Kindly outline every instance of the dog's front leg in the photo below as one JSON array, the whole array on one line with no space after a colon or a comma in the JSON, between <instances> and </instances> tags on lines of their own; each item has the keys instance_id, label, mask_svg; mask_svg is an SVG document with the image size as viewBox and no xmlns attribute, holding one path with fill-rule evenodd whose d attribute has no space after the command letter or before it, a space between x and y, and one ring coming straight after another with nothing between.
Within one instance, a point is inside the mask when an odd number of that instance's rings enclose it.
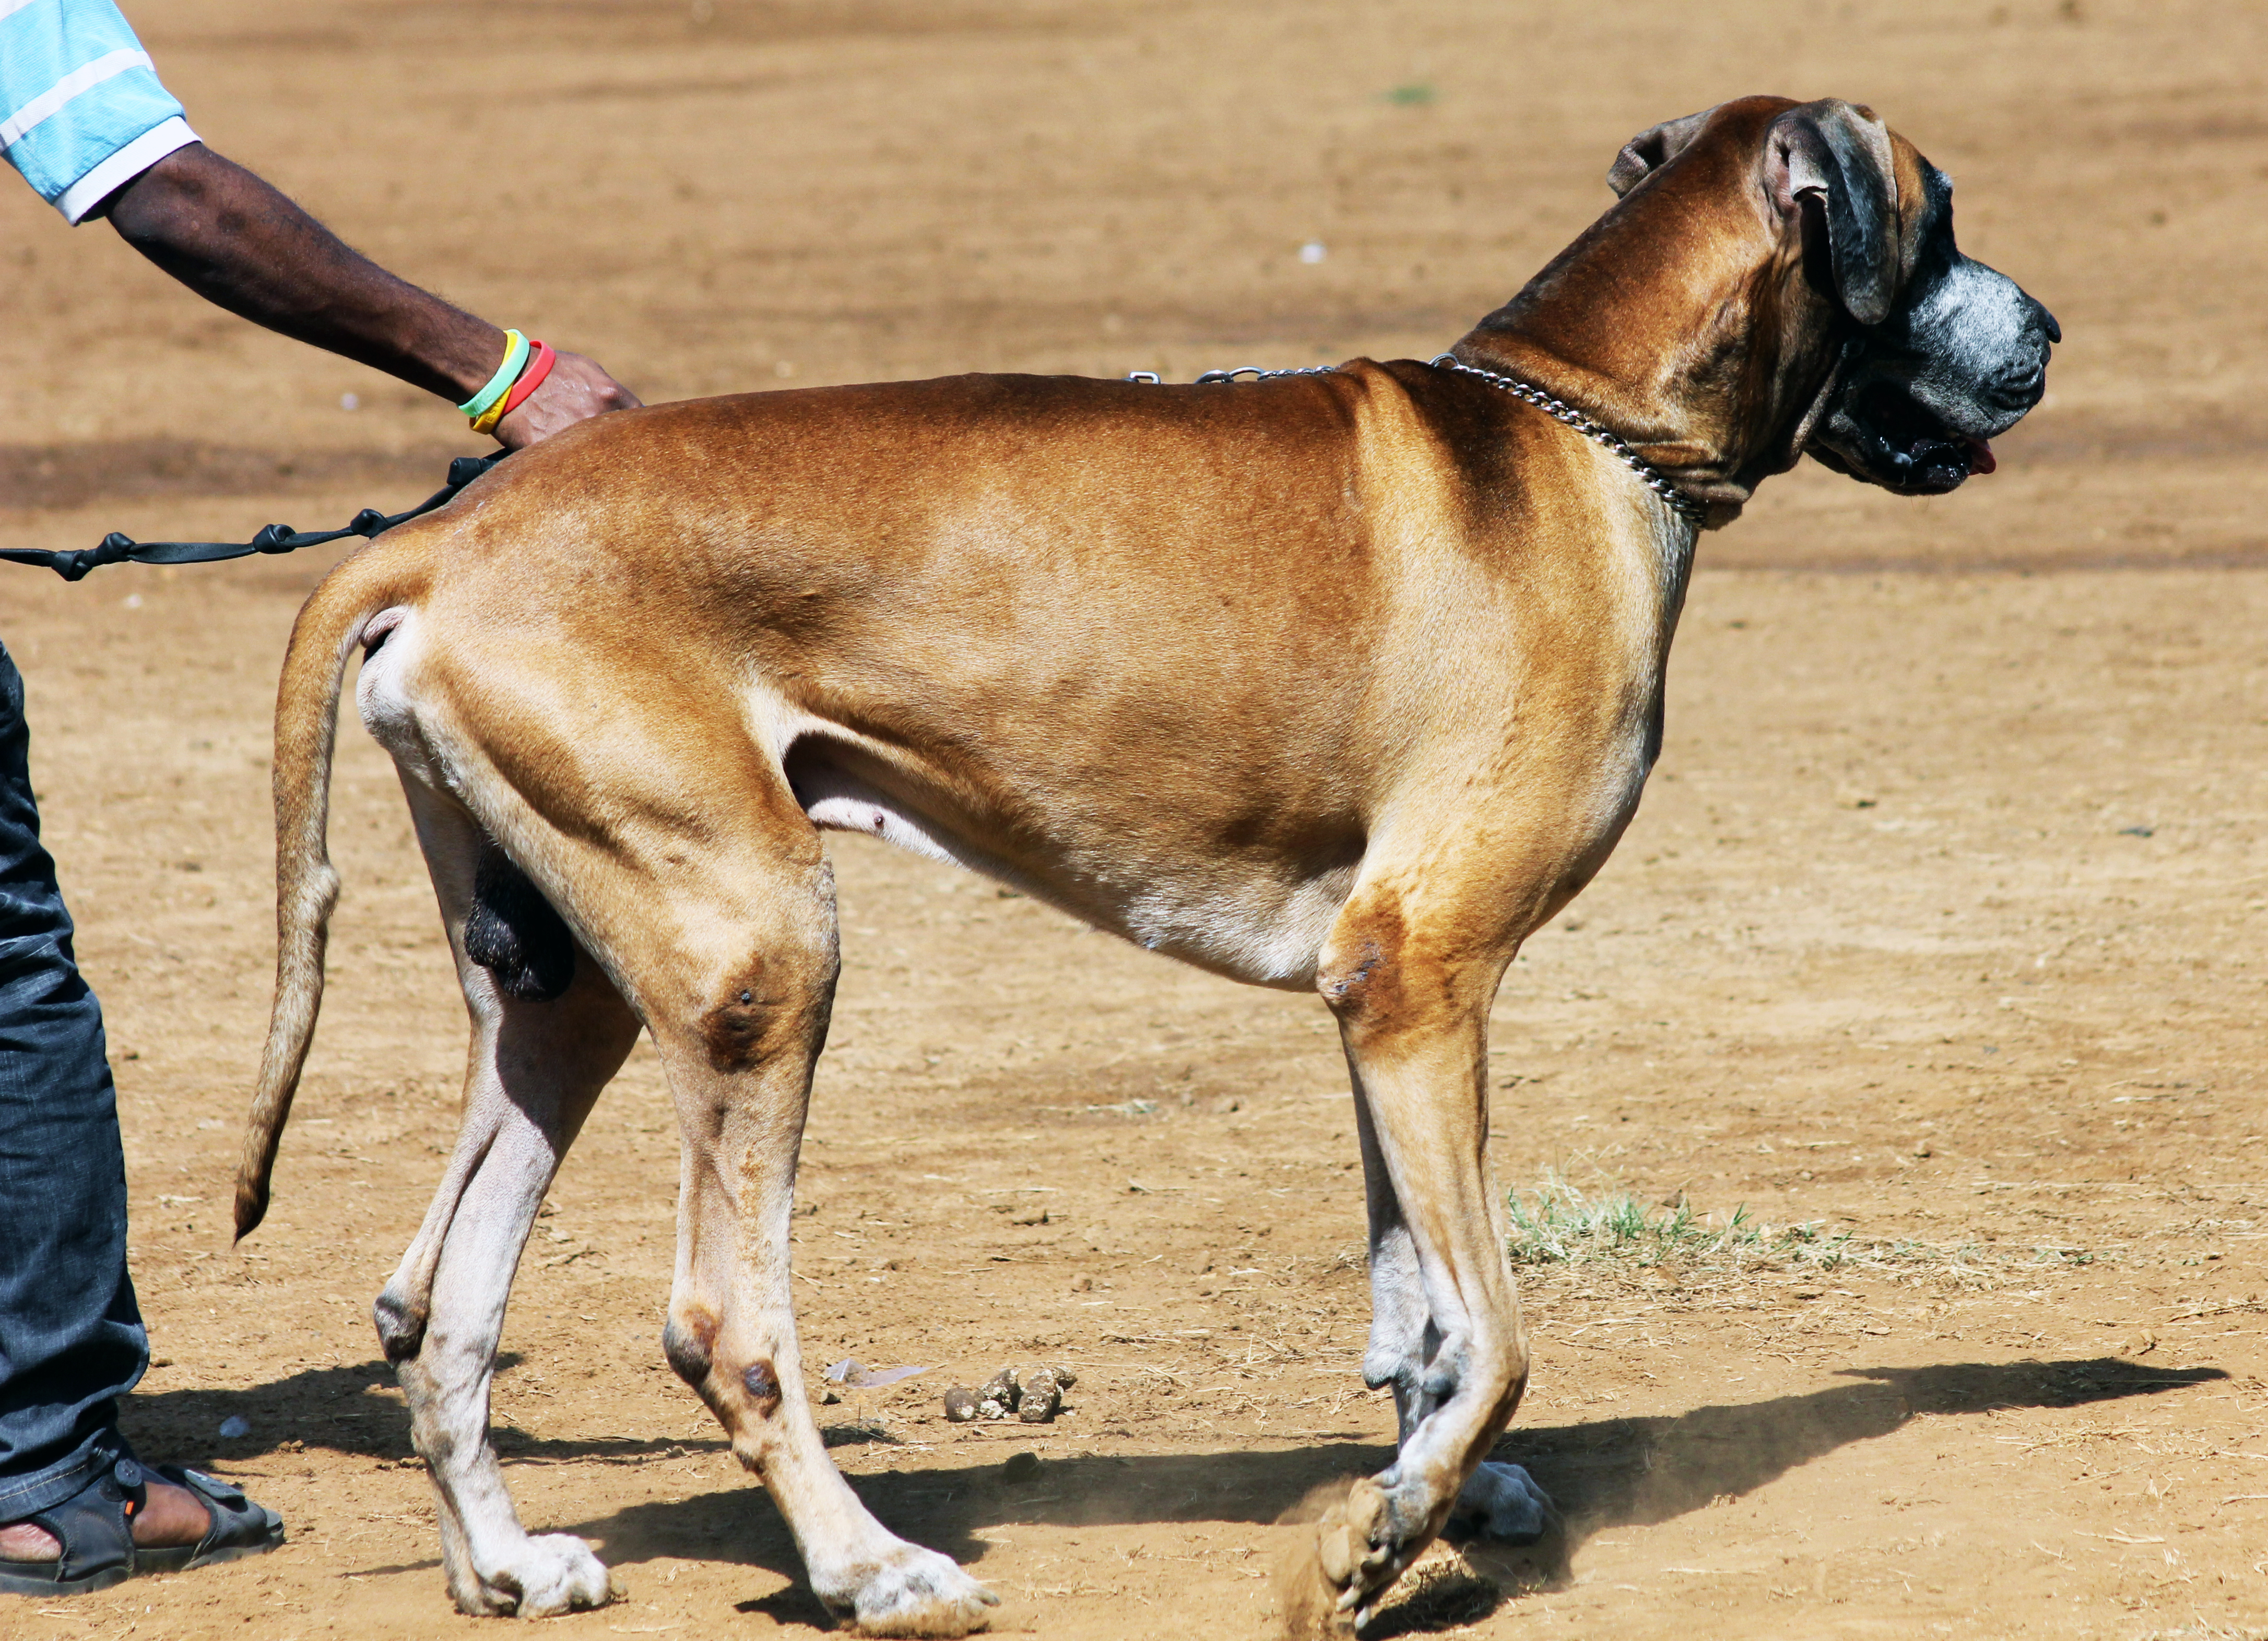
<instances>
[{"instance_id":1,"label":"dog's front leg","mask_svg":"<svg viewBox=\"0 0 2268 1641\"><path fill-rule=\"evenodd\" d=\"M1397 1413L1397 1442L1405 1444L1439 1404L1425 1388L1428 1370L1443 1338L1427 1306L1417 1248L1379 1145L1376 1126L1357 1082L1356 1120L1365 1172L1369 1225L1369 1273L1374 1314L1363 1364L1365 1382L1372 1388L1392 1387ZM1465 1482L1449 1518L1449 1527L1519 1545L1542 1539L1559 1520L1551 1499L1521 1465L1484 1461Z\"/></svg>"},{"instance_id":2,"label":"dog's front leg","mask_svg":"<svg viewBox=\"0 0 2268 1641\"><path fill-rule=\"evenodd\" d=\"M1395 1386L1402 1427L1398 1458L1386 1472L1358 1482L1320 1524L1315 1564L1330 1605L1365 1619L1379 1597L1446 1525L1481 1459L1511 1419L1526 1381L1526 1348L1498 1212L1486 1176L1485 1012L1508 956L1509 942L1476 938L1460 908L1429 915L1420 900L1389 881L1360 884L1326 943L1317 983L1338 1019L1352 1078L1369 1181L1375 1315L1365 1378Z\"/></svg>"}]
</instances>

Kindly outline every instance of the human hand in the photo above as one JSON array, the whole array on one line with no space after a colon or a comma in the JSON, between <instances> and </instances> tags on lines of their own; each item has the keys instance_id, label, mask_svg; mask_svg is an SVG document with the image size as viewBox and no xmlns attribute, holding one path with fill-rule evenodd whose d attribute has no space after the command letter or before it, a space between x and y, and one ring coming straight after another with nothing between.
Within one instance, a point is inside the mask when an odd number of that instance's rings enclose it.
<instances>
[{"instance_id":1,"label":"human hand","mask_svg":"<svg viewBox=\"0 0 2268 1641\"><path fill-rule=\"evenodd\" d=\"M517 450L530 445L578 422L613 410L639 408L643 402L589 357L558 350L553 369L528 399L497 423L493 434L507 449Z\"/></svg>"}]
</instances>

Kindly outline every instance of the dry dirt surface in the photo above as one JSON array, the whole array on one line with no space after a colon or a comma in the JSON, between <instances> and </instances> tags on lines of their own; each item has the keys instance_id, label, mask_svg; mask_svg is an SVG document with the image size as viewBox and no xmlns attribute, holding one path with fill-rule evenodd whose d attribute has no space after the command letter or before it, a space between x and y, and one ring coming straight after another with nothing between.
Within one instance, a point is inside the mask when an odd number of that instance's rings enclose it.
<instances>
[{"instance_id":1,"label":"dry dirt surface","mask_svg":"<svg viewBox=\"0 0 2268 1641\"><path fill-rule=\"evenodd\" d=\"M409 277L601 359L650 398L979 369L1117 373L1436 352L1595 215L1616 147L1649 123L1753 90L1867 99L1958 179L1962 244L2040 295L2066 327L2046 403L2000 446L2001 471L1941 501L1900 501L1811 468L1771 484L1745 521L1704 541L1674 666L1666 752L1641 816L1600 881L1520 958L1494 1020L1494 1166L1534 1211L1552 1180L1652 1214L1646 1237L1578 1236L1522 1263L1538 1365L1503 1455L1528 1463L1568 1511L1566 1542L1535 1554L1445 1546L1377 1624L1383 1635L2252 1637L2268 1633L2268 1163L2258 1109L2268 878L2268 16L2258 4L2145 0L1590 5L1211 0L142 0L129 8L198 128ZM932 1369L824 1411L853 1484L888 1525L967 1561L1004 1596L1000 1630L1070 1638L1270 1633L1271 1573L1309 1488L1385 1461L1391 1408L1361 1387L1360 1180L1342 1068L1321 1006L1179 970L978 881L850 841L838 846L848 964L805 1158L797 1260L806 1358ZM390 769L350 726L333 833L346 882L327 1015L266 1227L232 1253L225 1204L270 966L268 708L287 622L326 563L314 556L85 581L0 567L0 630L28 676L45 817L111 1026L132 1182L135 1263L157 1360L125 1417L146 1454L210 1464L285 1512L291 1542L268 1558L63 1603L0 1603L0 1637L473 1637L443 1595L429 1491L365 1313L422 1211L452 1130L463 1016ZM0 536L33 546L327 523L423 496L469 439L433 401L199 305L95 227L70 232L20 190L0 198ZM494 1400L497 1444L528 1523L587 1534L618 1573L622 1599L549 1634L753 1637L824 1626L777 1516L660 1358L677 1146L654 1064L642 1051L599 1108L525 1260ZM1048 1426L946 1424L942 1390L1034 1358L1072 1365L1071 1411Z\"/></svg>"}]
</instances>

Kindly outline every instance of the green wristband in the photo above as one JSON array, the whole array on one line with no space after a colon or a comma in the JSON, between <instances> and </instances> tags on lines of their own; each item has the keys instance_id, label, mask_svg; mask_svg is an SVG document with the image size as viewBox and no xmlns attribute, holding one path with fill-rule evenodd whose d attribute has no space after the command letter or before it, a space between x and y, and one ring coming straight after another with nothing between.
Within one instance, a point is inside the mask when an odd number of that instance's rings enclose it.
<instances>
[{"instance_id":1,"label":"green wristband","mask_svg":"<svg viewBox=\"0 0 2268 1641\"><path fill-rule=\"evenodd\" d=\"M469 400L458 407L460 412L475 420L511 388L525 366L530 351L529 344L525 335L515 328L505 331L507 345L504 359L497 372L482 389Z\"/></svg>"}]
</instances>

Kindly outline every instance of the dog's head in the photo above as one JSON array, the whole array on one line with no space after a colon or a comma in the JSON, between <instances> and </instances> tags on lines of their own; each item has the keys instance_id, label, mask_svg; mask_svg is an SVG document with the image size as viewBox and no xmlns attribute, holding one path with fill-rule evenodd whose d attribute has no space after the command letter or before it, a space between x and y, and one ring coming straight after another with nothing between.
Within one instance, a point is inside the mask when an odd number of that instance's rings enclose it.
<instances>
[{"instance_id":1,"label":"dog's head","mask_svg":"<svg viewBox=\"0 0 2268 1641\"><path fill-rule=\"evenodd\" d=\"M1836 368L1793 430L1786 460L1805 450L1835 470L1903 494L1942 494L1995 464L1987 441L2011 427L2042 398L2051 344L2062 339L2053 315L2009 278L1960 253L1954 239L1951 180L1866 108L1834 99L1802 104L1754 98L1656 126L1626 143L1608 176L1611 187L1624 197L1658 180L1679 155L1713 129L1764 121L1755 183L1778 228L1800 250L1800 276L1834 307L1841 333Z\"/></svg>"}]
</instances>

